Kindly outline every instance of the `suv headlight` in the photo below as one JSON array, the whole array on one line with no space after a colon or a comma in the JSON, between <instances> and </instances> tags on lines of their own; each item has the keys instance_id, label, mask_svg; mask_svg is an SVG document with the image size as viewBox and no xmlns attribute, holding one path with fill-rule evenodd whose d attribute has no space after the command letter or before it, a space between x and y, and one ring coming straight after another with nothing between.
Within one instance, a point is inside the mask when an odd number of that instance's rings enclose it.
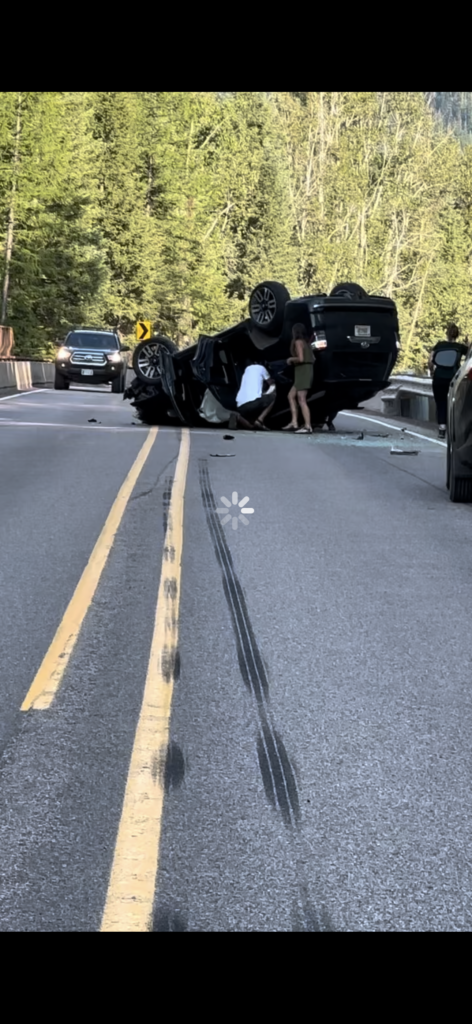
<instances>
[{"instance_id":1,"label":"suv headlight","mask_svg":"<svg viewBox=\"0 0 472 1024\"><path fill-rule=\"evenodd\" d=\"M69 349L63 346L58 350L56 358L59 359L63 360L69 358L70 358L71 353Z\"/></svg>"},{"instance_id":2,"label":"suv headlight","mask_svg":"<svg viewBox=\"0 0 472 1024\"><path fill-rule=\"evenodd\" d=\"M121 353L117 352L115 352L107 354L107 358L109 362L117 363L122 362L122 358Z\"/></svg>"}]
</instances>

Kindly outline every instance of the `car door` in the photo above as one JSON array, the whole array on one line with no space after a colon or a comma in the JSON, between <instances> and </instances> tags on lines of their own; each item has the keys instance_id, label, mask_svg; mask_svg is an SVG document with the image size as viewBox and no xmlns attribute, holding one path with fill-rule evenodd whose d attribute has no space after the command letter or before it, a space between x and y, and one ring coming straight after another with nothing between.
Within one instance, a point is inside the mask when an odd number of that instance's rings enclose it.
<instances>
[{"instance_id":1,"label":"car door","mask_svg":"<svg viewBox=\"0 0 472 1024\"><path fill-rule=\"evenodd\" d=\"M467 443L472 432L472 358L470 355L458 370L451 382L448 394L448 407L449 435L455 448L460 448Z\"/></svg>"},{"instance_id":2,"label":"car door","mask_svg":"<svg viewBox=\"0 0 472 1024\"><path fill-rule=\"evenodd\" d=\"M159 352L158 352L162 386L165 393L168 397L175 411L178 418L184 423L186 423L186 419L179 406L176 396L175 379L175 371L172 354L163 346L159 346Z\"/></svg>"}]
</instances>

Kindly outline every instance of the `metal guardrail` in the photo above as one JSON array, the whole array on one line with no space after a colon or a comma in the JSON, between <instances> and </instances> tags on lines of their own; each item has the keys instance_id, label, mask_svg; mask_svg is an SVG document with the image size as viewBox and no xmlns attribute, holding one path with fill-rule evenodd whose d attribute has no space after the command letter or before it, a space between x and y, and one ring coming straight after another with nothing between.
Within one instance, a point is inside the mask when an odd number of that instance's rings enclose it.
<instances>
[{"instance_id":1,"label":"metal guardrail","mask_svg":"<svg viewBox=\"0 0 472 1024\"><path fill-rule=\"evenodd\" d=\"M411 374L400 374L391 377L388 388L380 394L382 410L385 415L400 417L427 422L434 422L436 418L436 408L432 388L432 378L428 376L418 376Z\"/></svg>"}]
</instances>

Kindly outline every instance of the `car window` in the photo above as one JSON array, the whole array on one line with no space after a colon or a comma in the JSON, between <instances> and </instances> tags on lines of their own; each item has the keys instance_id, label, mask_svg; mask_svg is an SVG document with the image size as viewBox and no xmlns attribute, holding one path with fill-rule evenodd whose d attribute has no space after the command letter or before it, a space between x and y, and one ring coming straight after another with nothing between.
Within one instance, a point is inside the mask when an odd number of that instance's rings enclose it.
<instances>
[{"instance_id":1,"label":"car window","mask_svg":"<svg viewBox=\"0 0 472 1024\"><path fill-rule=\"evenodd\" d=\"M114 335L103 332L71 332L68 337L66 343L77 348L90 349L107 349L119 347L117 337Z\"/></svg>"}]
</instances>

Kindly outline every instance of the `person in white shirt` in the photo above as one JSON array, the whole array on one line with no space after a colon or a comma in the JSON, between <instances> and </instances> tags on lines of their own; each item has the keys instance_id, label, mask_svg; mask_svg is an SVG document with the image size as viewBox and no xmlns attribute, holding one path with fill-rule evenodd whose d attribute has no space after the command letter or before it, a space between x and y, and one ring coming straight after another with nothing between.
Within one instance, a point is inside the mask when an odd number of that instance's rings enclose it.
<instances>
[{"instance_id":1,"label":"person in white shirt","mask_svg":"<svg viewBox=\"0 0 472 1024\"><path fill-rule=\"evenodd\" d=\"M255 360L246 367L236 399L238 423L246 429L252 429L269 430L263 422L270 413L275 402L275 385L266 368Z\"/></svg>"}]
</instances>

